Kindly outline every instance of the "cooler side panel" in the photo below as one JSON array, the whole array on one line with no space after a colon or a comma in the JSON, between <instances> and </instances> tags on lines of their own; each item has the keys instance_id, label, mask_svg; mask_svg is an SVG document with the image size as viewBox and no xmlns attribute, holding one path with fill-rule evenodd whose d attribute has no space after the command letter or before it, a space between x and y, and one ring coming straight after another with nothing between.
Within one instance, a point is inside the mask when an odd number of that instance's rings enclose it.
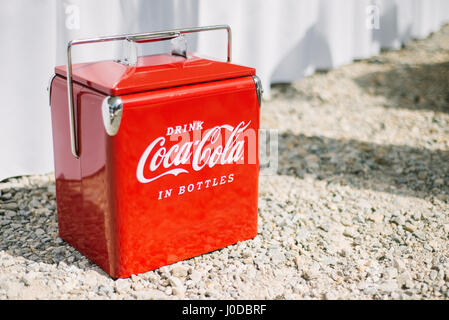
<instances>
[{"instance_id":1,"label":"cooler side panel","mask_svg":"<svg viewBox=\"0 0 449 320\"><path fill-rule=\"evenodd\" d=\"M109 192L113 187L113 180L110 176L110 165L114 164L108 161L108 136L105 130L102 117L102 102L106 96L83 86L78 93L79 105L79 117L80 121L79 130L80 137L79 142L79 147L81 167L81 182L84 240L84 249L83 254L113 276L115 275L115 245L116 241L114 228L115 222L112 214L113 210L110 206Z\"/></svg>"},{"instance_id":2,"label":"cooler side panel","mask_svg":"<svg viewBox=\"0 0 449 320\"><path fill-rule=\"evenodd\" d=\"M52 83L51 98L51 105L55 168L57 207L59 236L108 273L114 275L115 250L114 222L111 213L113 209L109 206L111 193L112 179L109 174L111 171L107 161L107 135L104 128L101 112L101 105L105 96L89 88L74 83L73 87L74 101L78 126L79 152L79 159L75 158L71 151L66 79L56 75Z\"/></svg>"},{"instance_id":3,"label":"cooler side panel","mask_svg":"<svg viewBox=\"0 0 449 320\"><path fill-rule=\"evenodd\" d=\"M80 160L75 158L71 153L69 123L66 80L57 75L52 82L51 97L51 106L52 128L54 158L57 206L58 228L59 236L63 239L82 252L84 247L83 242L83 235L82 220L83 222L82 209L81 179Z\"/></svg>"}]
</instances>

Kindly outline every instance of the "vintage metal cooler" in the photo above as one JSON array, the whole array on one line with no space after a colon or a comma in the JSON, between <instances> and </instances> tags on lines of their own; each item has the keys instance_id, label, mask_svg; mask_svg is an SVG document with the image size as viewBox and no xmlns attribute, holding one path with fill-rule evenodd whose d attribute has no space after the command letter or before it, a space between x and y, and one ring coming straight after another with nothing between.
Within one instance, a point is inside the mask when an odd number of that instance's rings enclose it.
<instances>
[{"instance_id":1,"label":"vintage metal cooler","mask_svg":"<svg viewBox=\"0 0 449 320\"><path fill-rule=\"evenodd\" d=\"M221 248L257 236L258 166L258 139L261 86L254 69L230 63L231 35L229 25L195 28L71 41L68 45L68 66L57 66L49 87L52 121L59 235L114 278L127 277ZM228 30L228 62L222 62L205 59L183 52L138 57L135 63L111 60L71 65L71 46L106 41L148 42L180 38L185 33L216 30Z\"/></svg>"}]
</instances>

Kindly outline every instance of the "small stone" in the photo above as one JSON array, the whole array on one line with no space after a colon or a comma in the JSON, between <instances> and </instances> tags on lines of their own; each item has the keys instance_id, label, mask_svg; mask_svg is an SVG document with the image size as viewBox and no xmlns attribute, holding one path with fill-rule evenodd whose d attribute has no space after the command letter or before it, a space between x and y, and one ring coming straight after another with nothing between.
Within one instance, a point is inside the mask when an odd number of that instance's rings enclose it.
<instances>
[{"instance_id":1,"label":"small stone","mask_svg":"<svg viewBox=\"0 0 449 320\"><path fill-rule=\"evenodd\" d=\"M335 293L336 292L330 291L326 292L324 295L324 299L327 300L336 300L337 297Z\"/></svg>"},{"instance_id":2,"label":"small stone","mask_svg":"<svg viewBox=\"0 0 449 320\"><path fill-rule=\"evenodd\" d=\"M419 221L420 220L422 216L421 213L417 212L415 212L412 216L415 221Z\"/></svg>"},{"instance_id":3,"label":"small stone","mask_svg":"<svg viewBox=\"0 0 449 320\"><path fill-rule=\"evenodd\" d=\"M444 184L444 180L440 178L436 179L435 178L434 183L435 185L440 186Z\"/></svg>"},{"instance_id":4,"label":"small stone","mask_svg":"<svg viewBox=\"0 0 449 320\"><path fill-rule=\"evenodd\" d=\"M2 193L1 198L4 200L10 200L12 197L12 193L8 192L3 194Z\"/></svg>"},{"instance_id":5,"label":"small stone","mask_svg":"<svg viewBox=\"0 0 449 320\"><path fill-rule=\"evenodd\" d=\"M185 293L185 289L184 286L179 278L175 277L170 277L169 280L170 286L171 284L173 294L177 295L178 297L183 298Z\"/></svg>"},{"instance_id":6,"label":"small stone","mask_svg":"<svg viewBox=\"0 0 449 320\"><path fill-rule=\"evenodd\" d=\"M393 233L389 236L393 239L391 240L393 240L398 243L402 243L404 241L399 236Z\"/></svg>"},{"instance_id":7,"label":"small stone","mask_svg":"<svg viewBox=\"0 0 449 320\"><path fill-rule=\"evenodd\" d=\"M13 202L8 202L10 203L4 203L2 206L3 209L13 210L17 210L19 207L17 203Z\"/></svg>"},{"instance_id":8,"label":"small stone","mask_svg":"<svg viewBox=\"0 0 449 320\"><path fill-rule=\"evenodd\" d=\"M398 270L395 268L387 268L383 273L383 277L387 279L393 279L397 277L398 275Z\"/></svg>"},{"instance_id":9,"label":"small stone","mask_svg":"<svg viewBox=\"0 0 449 320\"><path fill-rule=\"evenodd\" d=\"M88 285L88 286L93 287L97 284L97 280L96 273L93 271L88 271L85 276L84 282Z\"/></svg>"},{"instance_id":10,"label":"small stone","mask_svg":"<svg viewBox=\"0 0 449 320\"><path fill-rule=\"evenodd\" d=\"M33 280L36 278L37 274L34 272L30 272L26 274L25 274L21 279L23 283L27 286L29 286L31 285Z\"/></svg>"},{"instance_id":11,"label":"small stone","mask_svg":"<svg viewBox=\"0 0 449 320\"><path fill-rule=\"evenodd\" d=\"M39 228L35 231L35 234L39 236L45 234L45 231L43 229Z\"/></svg>"},{"instance_id":12,"label":"small stone","mask_svg":"<svg viewBox=\"0 0 449 320\"><path fill-rule=\"evenodd\" d=\"M215 297L219 294L216 293L218 292L212 289L207 289L205 292L205 296L208 297Z\"/></svg>"},{"instance_id":13,"label":"small stone","mask_svg":"<svg viewBox=\"0 0 449 320\"><path fill-rule=\"evenodd\" d=\"M133 282L131 285L131 287L132 289L137 291L142 290L146 289L145 288L142 282Z\"/></svg>"},{"instance_id":14,"label":"small stone","mask_svg":"<svg viewBox=\"0 0 449 320\"><path fill-rule=\"evenodd\" d=\"M405 230L410 232L414 232L417 228L415 225L411 224L410 225L409 223L405 225L404 228Z\"/></svg>"},{"instance_id":15,"label":"small stone","mask_svg":"<svg viewBox=\"0 0 449 320\"><path fill-rule=\"evenodd\" d=\"M310 268L303 268L302 273L303 278L307 280L312 280L318 278L320 274L319 271L320 267L318 263L314 263Z\"/></svg>"},{"instance_id":16,"label":"small stone","mask_svg":"<svg viewBox=\"0 0 449 320\"><path fill-rule=\"evenodd\" d=\"M29 207L36 208L38 208L42 206L40 202L35 198L34 198L29 202L28 206L29 204Z\"/></svg>"},{"instance_id":17,"label":"small stone","mask_svg":"<svg viewBox=\"0 0 449 320\"><path fill-rule=\"evenodd\" d=\"M115 290L118 294L122 294L125 293L130 290L130 284L128 280L129 279L119 279L115 281Z\"/></svg>"},{"instance_id":18,"label":"small stone","mask_svg":"<svg viewBox=\"0 0 449 320\"><path fill-rule=\"evenodd\" d=\"M65 251L64 248L65 247L56 247L55 249L54 247L53 253L56 255L63 255Z\"/></svg>"},{"instance_id":19,"label":"small stone","mask_svg":"<svg viewBox=\"0 0 449 320\"><path fill-rule=\"evenodd\" d=\"M388 293L398 289L398 285L397 281L393 280L386 280L388 281L384 281L379 287L380 291L385 292L383 293Z\"/></svg>"},{"instance_id":20,"label":"small stone","mask_svg":"<svg viewBox=\"0 0 449 320\"><path fill-rule=\"evenodd\" d=\"M300 268L302 264L301 265L301 260L299 256L295 256L294 258L294 262L296 266L298 269Z\"/></svg>"},{"instance_id":21,"label":"small stone","mask_svg":"<svg viewBox=\"0 0 449 320\"><path fill-rule=\"evenodd\" d=\"M390 220L391 222L396 224L396 225L400 226L405 224L405 218L401 215L397 215L395 216Z\"/></svg>"},{"instance_id":22,"label":"small stone","mask_svg":"<svg viewBox=\"0 0 449 320\"><path fill-rule=\"evenodd\" d=\"M438 274L439 273L435 270L431 270L429 276L432 281L433 281L437 278Z\"/></svg>"},{"instance_id":23,"label":"small stone","mask_svg":"<svg viewBox=\"0 0 449 320\"><path fill-rule=\"evenodd\" d=\"M180 278L186 277L188 273L188 268L186 267L181 264L178 264L173 266L171 272L173 276Z\"/></svg>"},{"instance_id":24,"label":"small stone","mask_svg":"<svg viewBox=\"0 0 449 320\"><path fill-rule=\"evenodd\" d=\"M201 280L202 276L203 275L199 272L195 270L190 274L190 279L195 283L199 282Z\"/></svg>"},{"instance_id":25,"label":"small stone","mask_svg":"<svg viewBox=\"0 0 449 320\"><path fill-rule=\"evenodd\" d=\"M422 240L426 240L426 236L425 233L420 230L416 230L413 234L419 239Z\"/></svg>"},{"instance_id":26,"label":"small stone","mask_svg":"<svg viewBox=\"0 0 449 320\"><path fill-rule=\"evenodd\" d=\"M376 214L371 214L368 219L373 222L378 223L382 222L384 218L384 215L379 213L374 213Z\"/></svg>"},{"instance_id":27,"label":"small stone","mask_svg":"<svg viewBox=\"0 0 449 320\"><path fill-rule=\"evenodd\" d=\"M350 252L348 248L341 248L338 252L338 253L341 257L345 257L349 256L349 255Z\"/></svg>"},{"instance_id":28,"label":"small stone","mask_svg":"<svg viewBox=\"0 0 449 320\"><path fill-rule=\"evenodd\" d=\"M9 218L12 218L16 216L18 214L14 211L10 210L6 210L5 212L5 216Z\"/></svg>"},{"instance_id":29,"label":"small stone","mask_svg":"<svg viewBox=\"0 0 449 320\"><path fill-rule=\"evenodd\" d=\"M340 202L344 199L338 194L336 194L335 196L334 194L333 201L336 202Z\"/></svg>"},{"instance_id":30,"label":"small stone","mask_svg":"<svg viewBox=\"0 0 449 320\"><path fill-rule=\"evenodd\" d=\"M352 228L345 228L344 232L343 230L343 235L347 237L354 238L356 237L356 231Z\"/></svg>"},{"instance_id":31,"label":"small stone","mask_svg":"<svg viewBox=\"0 0 449 320\"><path fill-rule=\"evenodd\" d=\"M169 296L173 293L173 288L171 287L166 287L164 293Z\"/></svg>"},{"instance_id":32,"label":"small stone","mask_svg":"<svg viewBox=\"0 0 449 320\"><path fill-rule=\"evenodd\" d=\"M443 229L445 233L449 233L449 224L445 224L443 227Z\"/></svg>"},{"instance_id":33,"label":"small stone","mask_svg":"<svg viewBox=\"0 0 449 320\"><path fill-rule=\"evenodd\" d=\"M170 277L168 280L169 284L173 287L178 286L183 286L181 280L178 278L174 277Z\"/></svg>"},{"instance_id":34,"label":"small stone","mask_svg":"<svg viewBox=\"0 0 449 320\"><path fill-rule=\"evenodd\" d=\"M376 294L377 290L377 288L373 286L369 286L367 287L363 290L364 294L371 296L375 294Z\"/></svg>"},{"instance_id":35,"label":"small stone","mask_svg":"<svg viewBox=\"0 0 449 320\"><path fill-rule=\"evenodd\" d=\"M301 241L306 239L310 236L310 232L309 232L305 230L298 230L296 234L296 238L297 242L301 242Z\"/></svg>"},{"instance_id":36,"label":"small stone","mask_svg":"<svg viewBox=\"0 0 449 320\"><path fill-rule=\"evenodd\" d=\"M367 286L366 282L361 281L361 283L360 281L357 285L357 289L360 290L364 290Z\"/></svg>"},{"instance_id":37,"label":"small stone","mask_svg":"<svg viewBox=\"0 0 449 320\"><path fill-rule=\"evenodd\" d=\"M132 294L136 299L141 300L158 300L166 298L166 295L162 292L158 290L150 289L144 289L146 290L141 290L133 292ZM171 291L170 289L170 293L171 295Z\"/></svg>"},{"instance_id":38,"label":"small stone","mask_svg":"<svg viewBox=\"0 0 449 320\"><path fill-rule=\"evenodd\" d=\"M401 272L405 271L406 267L406 266L402 259L398 258L394 259L393 263L394 267L399 271L397 272Z\"/></svg>"},{"instance_id":39,"label":"small stone","mask_svg":"<svg viewBox=\"0 0 449 320\"><path fill-rule=\"evenodd\" d=\"M401 299L401 294L397 292L392 292L391 294L391 298L395 300L397 300Z\"/></svg>"},{"instance_id":40,"label":"small stone","mask_svg":"<svg viewBox=\"0 0 449 320\"><path fill-rule=\"evenodd\" d=\"M410 275L408 272L404 272L397 277L397 282L400 288L405 288L409 289L413 288L413 283Z\"/></svg>"},{"instance_id":41,"label":"small stone","mask_svg":"<svg viewBox=\"0 0 449 320\"><path fill-rule=\"evenodd\" d=\"M320 159L317 155L311 154L304 157L304 158L309 164L309 165L317 163Z\"/></svg>"},{"instance_id":42,"label":"small stone","mask_svg":"<svg viewBox=\"0 0 449 320\"><path fill-rule=\"evenodd\" d=\"M76 288L77 286L78 281L74 278L68 277L64 279L64 282L63 287L66 291L70 291Z\"/></svg>"},{"instance_id":43,"label":"small stone","mask_svg":"<svg viewBox=\"0 0 449 320\"><path fill-rule=\"evenodd\" d=\"M349 227L353 225L353 223L351 219L347 217L342 217L340 222L341 222L342 225L346 227Z\"/></svg>"},{"instance_id":44,"label":"small stone","mask_svg":"<svg viewBox=\"0 0 449 320\"><path fill-rule=\"evenodd\" d=\"M418 178L421 180L425 180L426 179L428 174L427 171L420 171L418 174Z\"/></svg>"},{"instance_id":45,"label":"small stone","mask_svg":"<svg viewBox=\"0 0 449 320\"><path fill-rule=\"evenodd\" d=\"M270 249L270 253L271 261L275 264L279 264L285 261L285 255L278 249L272 249L271 251Z\"/></svg>"}]
</instances>

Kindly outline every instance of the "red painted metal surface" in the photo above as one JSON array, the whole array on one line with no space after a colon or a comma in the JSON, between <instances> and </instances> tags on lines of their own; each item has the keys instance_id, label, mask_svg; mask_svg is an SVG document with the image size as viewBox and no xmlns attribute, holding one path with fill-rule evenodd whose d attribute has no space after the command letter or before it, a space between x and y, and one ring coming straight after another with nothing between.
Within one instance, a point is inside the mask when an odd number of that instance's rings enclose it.
<instances>
[{"instance_id":1,"label":"red painted metal surface","mask_svg":"<svg viewBox=\"0 0 449 320\"><path fill-rule=\"evenodd\" d=\"M196 83L240 77L255 74L255 69L225 62L214 61L193 56L186 59L182 57L167 54L139 57L137 66L129 66L109 60L92 63L82 63L73 66L73 79L79 83L86 85L104 93L115 96L125 94ZM66 66L60 66L55 68L56 74L66 77Z\"/></svg>"},{"instance_id":2,"label":"red painted metal surface","mask_svg":"<svg viewBox=\"0 0 449 320\"><path fill-rule=\"evenodd\" d=\"M137 81L127 74L129 86L119 86L124 82L114 80L105 92L99 92L99 87L90 86L99 76L98 65L83 75L84 81L74 82L74 99L77 116L80 159L71 155L66 80L61 74L53 80L51 102L59 233L61 237L115 278L127 277L221 248L257 236L258 151L259 107L253 78L254 69L219 62L215 75L206 60L201 59L207 68L198 67L196 78L190 71L183 73L182 68L168 76L163 71L151 72L152 68L163 70L165 66L152 63L134 69L134 73L140 74L143 67L147 76ZM101 109L102 100L111 92L122 92L123 113L118 133L109 137L104 128ZM104 66L105 75L109 72L110 63L99 62ZM74 75L81 67L74 65ZM165 57L150 61L167 61ZM134 82L136 94L131 91ZM147 92L141 88L153 88ZM145 81L145 85L136 82Z\"/></svg>"}]
</instances>

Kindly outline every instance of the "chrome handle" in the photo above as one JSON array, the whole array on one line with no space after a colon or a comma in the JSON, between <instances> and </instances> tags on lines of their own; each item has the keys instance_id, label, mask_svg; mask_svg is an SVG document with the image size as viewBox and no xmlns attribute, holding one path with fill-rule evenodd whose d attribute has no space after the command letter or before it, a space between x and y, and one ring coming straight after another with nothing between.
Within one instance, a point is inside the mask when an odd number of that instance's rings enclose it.
<instances>
[{"instance_id":1,"label":"chrome handle","mask_svg":"<svg viewBox=\"0 0 449 320\"><path fill-rule=\"evenodd\" d=\"M175 38L181 35L180 34L179 32L163 32L161 33L152 33L138 34L130 35L126 36L125 40L132 41L138 43L152 42L155 41L167 40Z\"/></svg>"},{"instance_id":2,"label":"chrome handle","mask_svg":"<svg viewBox=\"0 0 449 320\"><path fill-rule=\"evenodd\" d=\"M112 41L127 40L139 43L168 40L180 36L181 34L194 33L205 31L219 30L223 29L227 30L228 41L227 48L227 62L231 62L231 49L232 35L230 26L226 25L214 25L216 26L211 26L191 28L187 28L147 33L129 34L102 37L69 41L67 47L67 84L68 96L69 118L70 128L71 150L74 157L79 158L78 145L78 140L77 131L75 125L75 118L73 102L73 92L72 69L72 61L71 54L72 46L76 45Z\"/></svg>"}]
</instances>

